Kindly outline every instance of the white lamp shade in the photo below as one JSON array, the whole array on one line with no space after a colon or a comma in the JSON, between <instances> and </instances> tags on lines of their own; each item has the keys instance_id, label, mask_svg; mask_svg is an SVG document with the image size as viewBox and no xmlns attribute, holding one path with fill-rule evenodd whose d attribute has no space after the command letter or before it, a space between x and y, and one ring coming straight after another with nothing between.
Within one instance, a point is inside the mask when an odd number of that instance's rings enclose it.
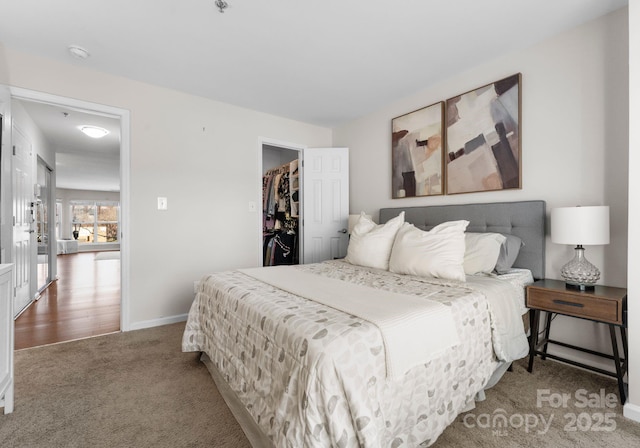
<instances>
[{"instance_id":1,"label":"white lamp shade","mask_svg":"<svg viewBox=\"0 0 640 448\"><path fill-rule=\"evenodd\" d=\"M551 210L551 239L553 243L575 245L602 245L609 244L610 240L609 223L609 206L579 206L577 207L565 207L555 208Z\"/></svg>"},{"instance_id":2,"label":"white lamp shade","mask_svg":"<svg viewBox=\"0 0 640 448\"><path fill-rule=\"evenodd\" d=\"M365 218L372 219L371 215L367 215L362 212L360 213L362 214L352 214L348 216L348 233L351 234L358 221L359 220L361 215L367 217Z\"/></svg>"}]
</instances>

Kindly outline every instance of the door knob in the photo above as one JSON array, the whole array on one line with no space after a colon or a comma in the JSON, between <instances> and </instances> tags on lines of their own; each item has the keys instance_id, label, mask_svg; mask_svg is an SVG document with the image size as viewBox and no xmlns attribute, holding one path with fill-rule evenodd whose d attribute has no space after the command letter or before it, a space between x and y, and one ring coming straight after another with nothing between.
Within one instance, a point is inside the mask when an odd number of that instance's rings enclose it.
<instances>
[{"instance_id":1,"label":"door knob","mask_svg":"<svg viewBox=\"0 0 640 448\"><path fill-rule=\"evenodd\" d=\"M349 231L345 228L344 228L340 230L338 230L338 233L342 233L345 234Z\"/></svg>"}]
</instances>

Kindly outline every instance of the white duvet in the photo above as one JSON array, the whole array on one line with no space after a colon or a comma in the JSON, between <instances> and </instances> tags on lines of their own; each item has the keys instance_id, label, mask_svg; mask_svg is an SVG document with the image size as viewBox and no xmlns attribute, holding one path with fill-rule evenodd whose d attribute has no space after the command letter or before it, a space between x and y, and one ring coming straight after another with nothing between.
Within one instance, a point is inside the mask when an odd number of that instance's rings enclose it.
<instances>
[{"instance_id":1,"label":"white duvet","mask_svg":"<svg viewBox=\"0 0 640 448\"><path fill-rule=\"evenodd\" d=\"M423 297L387 291L303 271L294 266L278 266L266 268L240 269L240 271L252 277L281 289L356 316L376 325L381 333L384 342L387 377L399 377L418 364L427 362L438 354L460 342L458 336L450 307L436 301ZM422 343L416 344L416 339Z\"/></svg>"},{"instance_id":2,"label":"white duvet","mask_svg":"<svg viewBox=\"0 0 640 448\"><path fill-rule=\"evenodd\" d=\"M482 292L487 299L488 308L491 320L493 346L495 354L499 360L509 362L519 359L527 355L529 351L529 346L522 320L515 317L523 315L521 301L513 299L523 294L517 286L505 281L496 281L495 277L486 276L467 276L467 285L474 290Z\"/></svg>"},{"instance_id":3,"label":"white duvet","mask_svg":"<svg viewBox=\"0 0 640 448\"><path fill-rule=\"evenodd\" d=\"M392 293L428 298L450 309L459 342L396 378L388 378L384 339L378 327L366 320L262 282L239 271L230 271L213 274L204 279L190 311L183 339L183 351L205 351L262 431L277 447L413 447L430 445L461 411L473 402L475 394L483 388L500 362L499 357L508 358L519 351L508 347L519 339L507 337L496 345L495 337L511 334L510 324L503 326L500 301L515 301L515 315L507 319L521 322L519 310L524 299L524 292L496 279L462 283L400 275L374 269L360 268L337 260L318 264L296 266L295 272L310 274ZM490 301L486 296L494 287L487 284L491 281L506 285L503 292ZM415 337L411 342L412 348L425 343L424 339Z\"/></svg>"}]
</instances>

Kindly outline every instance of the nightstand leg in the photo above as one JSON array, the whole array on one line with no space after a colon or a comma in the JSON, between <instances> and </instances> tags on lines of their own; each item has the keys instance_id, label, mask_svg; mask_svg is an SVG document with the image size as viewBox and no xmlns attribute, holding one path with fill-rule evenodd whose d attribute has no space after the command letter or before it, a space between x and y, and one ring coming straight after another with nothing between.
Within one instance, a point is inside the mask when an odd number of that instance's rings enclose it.
<instances>
[{"instance_id":1,"label":"nightstand leg","mask_svg":"<svg viewBox=\"0 0 640 448\"><path fill-rule=\"evenodd\" d=\"M539 326L540 310L534 309L529 311L533 313L532 316L530 344L529 364L527 369L529 373L533 373L532 372L538 338Z\"/></svg>"},{"instance_id":2,"label":"nightstand leg","mask_svg":"<svg viewBox=\"0 0 640 448\"><path fill-rule=\"evenodd\" d=\"M626 400L626 396L624 388L623 375L620 360L617 339L616 334L615 325L609 324L612 346L614 359L616 370L617 377L620 396L621 404L624 404Z\"/></svg>"},{"instance_id":3,"label":"nightstand leg","mask_svg":"<svg viewBox=\"0 0 640 448\"><path fill-rule=\"evenodd\" d=\"M626 328L624 327L620 327L622 343L623 344L624 358L625 365L628 366L628 350L627 339Z\"/></svg>"},{"instance_id":4,"label":"nightstand leg","mask_svg":"<svg viewBox=\"0 0 640 448\"><path fill-rule=\"evenodd\" d=\"M544 340L546 341L543 347L543 353L541 356L541 360L546 360L546 356L548 344L548 342L550 334L550 329L552 318L552 313L550 312L546 312L546 318L545 327Z\"/></svg>"}]
</instances>

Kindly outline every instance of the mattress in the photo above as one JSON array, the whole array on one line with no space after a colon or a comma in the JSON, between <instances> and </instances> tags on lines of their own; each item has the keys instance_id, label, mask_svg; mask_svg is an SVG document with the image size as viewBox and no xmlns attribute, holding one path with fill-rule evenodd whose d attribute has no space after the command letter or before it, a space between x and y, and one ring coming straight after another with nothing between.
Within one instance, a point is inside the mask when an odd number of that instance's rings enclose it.
<instances>
[{"instance_id":1,"label":"mattress","mask_svg":"<svg viewBox=\"0 0 640 448\"><path fill-rule=\"evenodd\" d=\"M430 446L459 413L472 406L477 393L483 390L495 371L511 359L504 359L509 342L496 340L506 327L518 329L525 340L521 318L524 307L524 285L533 281L528 270L513 270L506 275L468 278L466 283L394 274L390 272L356 266L337 260L317 264L294 266L300 271L391 292L426 297L450 307L460 342L417 365L396 379L386 376L384 341L377 326L356 316L296 295L258 280L239 271L221 272L205 276L190 311L183 339L183 351L200 351L205 353L265 436L277 447L403 447ZM416 338L415 347L425 342Z\"/></svg>"}]
</instances>

